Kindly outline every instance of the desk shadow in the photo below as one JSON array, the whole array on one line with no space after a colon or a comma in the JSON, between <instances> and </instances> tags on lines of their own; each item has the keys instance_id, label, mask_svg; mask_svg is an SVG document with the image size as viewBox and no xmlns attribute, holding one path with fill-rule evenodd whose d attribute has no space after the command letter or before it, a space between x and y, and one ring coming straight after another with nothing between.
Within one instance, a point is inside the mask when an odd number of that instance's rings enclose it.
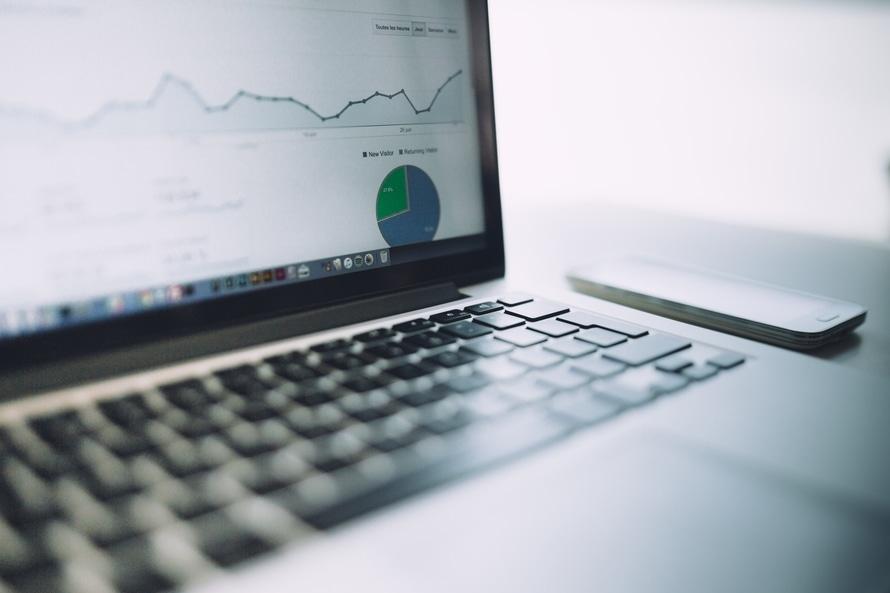
<instances>
[{"instance_id":1,"label":"desk shadow","mask_svg":"<svg viewBox=\"0 0 890 593\"><path fill-rule=\"evenodd\" d=\"M822 359L837 360L853 354L860 348L862 339L856 332L846 335L838 340L816 349L805 352L808 354Z\"/></svg>"}]
</instances>

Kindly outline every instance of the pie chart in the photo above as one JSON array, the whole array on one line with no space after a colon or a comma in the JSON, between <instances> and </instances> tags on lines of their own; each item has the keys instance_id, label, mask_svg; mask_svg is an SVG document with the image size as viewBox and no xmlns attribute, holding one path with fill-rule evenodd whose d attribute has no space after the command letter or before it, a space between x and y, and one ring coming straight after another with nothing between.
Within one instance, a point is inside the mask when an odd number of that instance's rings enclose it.
<instances>
[{"instance_id":1,"label":"pie chart","mask_svg":"<svg viewBox=\"0 0 890 593\"><path fill-rule=\"evenodd\" d=\"M378 189L376 207L376 216L379 230L387 243L393 247L428 241L432 240L438 228L440 216L440 204L437 190L430 176L420 168L412 165L402 165L389 172Z\"/></svg>"}]
</instances>

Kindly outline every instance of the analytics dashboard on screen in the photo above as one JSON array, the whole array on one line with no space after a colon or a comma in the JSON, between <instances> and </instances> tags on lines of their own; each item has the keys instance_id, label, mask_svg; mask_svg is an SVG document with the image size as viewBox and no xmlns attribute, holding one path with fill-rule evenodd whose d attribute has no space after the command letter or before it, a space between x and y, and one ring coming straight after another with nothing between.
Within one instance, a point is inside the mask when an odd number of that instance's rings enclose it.
<instances>
[{"instance_id":1,"label":"analytics dashboard on screen","mask_svg":"<svg viewBox=\"0 0 890 593\"><path fill-rule=\"evenodd\" d=\"M11 282L0 283L0 310L10 314L24 307L136 293L160 287L206 280L255 283L250 274L271 270L275 282L281 267L302 262L339 262L311 273L358 271L369 253L374 266L388 263L388 249L478 235L485 231L474 98L464 2L248 0L157 0L150 2L110 0L11 0L0 7L0 134L0 263Z\"/></svg>"}]
</instances>

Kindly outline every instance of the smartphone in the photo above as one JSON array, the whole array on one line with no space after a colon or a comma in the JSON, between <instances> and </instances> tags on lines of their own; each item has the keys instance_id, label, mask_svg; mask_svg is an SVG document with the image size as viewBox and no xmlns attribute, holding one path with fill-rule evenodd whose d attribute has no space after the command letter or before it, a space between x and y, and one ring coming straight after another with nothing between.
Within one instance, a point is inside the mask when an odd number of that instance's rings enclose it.
<instances>
[{"instance_id":1,"label":"smartphone","mask_svg":"<svg viewBox=\"0 0 890 593\"><path fill-rule=\"evenodd\" d=\"M839 338L864 322L867 311L860 305L772 285L717 272L644 258L635 257L613 260L575 269L569 272L568 277L574 288L580 292L659 315L756 340L798 350L814 349Z\"/></svg>"}]
</instances>

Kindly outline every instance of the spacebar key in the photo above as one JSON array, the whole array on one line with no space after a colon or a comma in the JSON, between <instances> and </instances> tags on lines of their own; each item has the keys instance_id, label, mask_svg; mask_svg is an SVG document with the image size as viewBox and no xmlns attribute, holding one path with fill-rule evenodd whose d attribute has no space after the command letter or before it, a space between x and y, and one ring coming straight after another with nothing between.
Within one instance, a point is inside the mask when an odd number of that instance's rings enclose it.
<instances>
[{"instance_id":1,"label":"spacebar key","mask_svg":"<svg viewBox=\"0 0 890 593\"><path fill-rule=\"evenodd\" d=\"M603 352L603 357L618 361L631 366L639 366L692 346L690 342L676 337L660 334L651 334L640 338L626 342Z\"/></svg>"},{"instance_id":2,"label":"spacebar key","mask_svg":"<svg viewBox=\"0 0 890 593\"><path fill-rule=\"evenodd\" d=\"M548 414L546 410L530 408L504 416L501 420L480 423L448 438L446 451L433 463L413 468L390 481L367 489L357 488L352 495L346 494L330 507L316 509L307 514L302 514L302 518L317 528L326 529L352 518L428 489L509 459L558 439L568 434L571 429Z\"/></svg>"}]
</instances>

